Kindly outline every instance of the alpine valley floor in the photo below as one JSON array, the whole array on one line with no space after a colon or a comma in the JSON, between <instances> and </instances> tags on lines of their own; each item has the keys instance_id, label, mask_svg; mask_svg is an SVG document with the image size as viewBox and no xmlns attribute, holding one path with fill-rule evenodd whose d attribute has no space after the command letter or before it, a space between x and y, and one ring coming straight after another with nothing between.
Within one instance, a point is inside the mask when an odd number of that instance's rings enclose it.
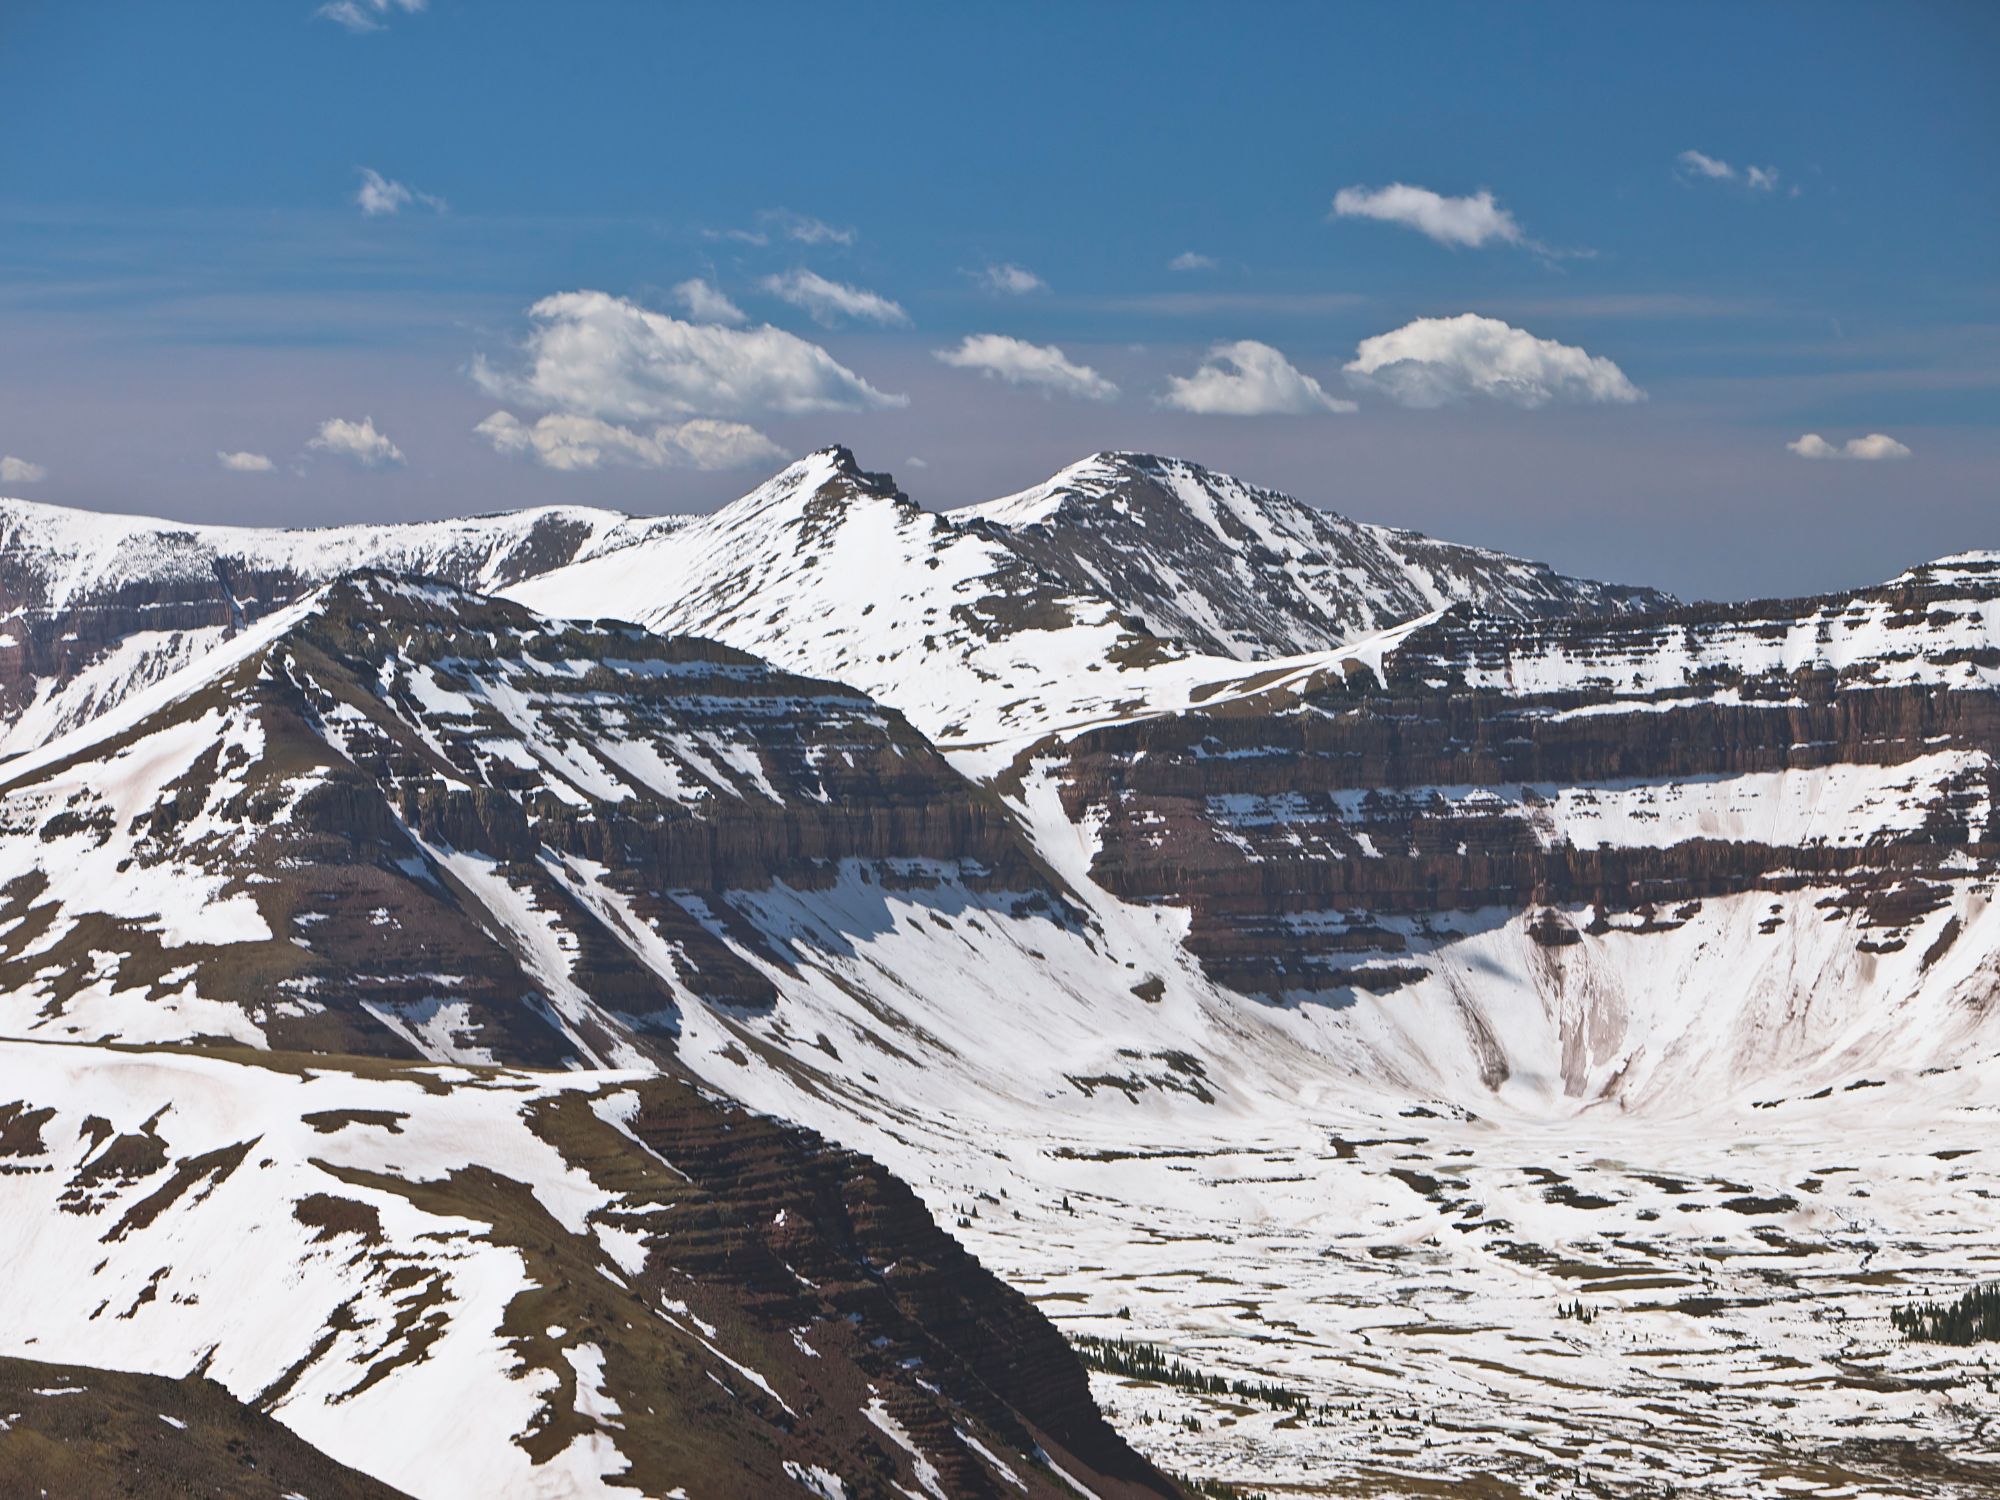
<instances>
[{"instance_id":1,"label":"alpine valley floor","mask_svg":"<svg viewBox=\"0 0 2000 1500\"><path fill-rule=\"evenodd\" d=\"M1423 1107L1327 1108L1296 1124L1010 1138L986 1152L1000 1122L956 1126L898 1162L967 1244L1073 1336L1158 1346L1180 1371L1278 1391L1260 1397L1200 1391L1179 1380L1094 1374L1098 1402L1133 1443L1167 1469L1278 1495L1975 1495L2000 1491L2000 1372L1991 1349L1910 1344L1888 1326L1887 1304L1992 1277L2000 1268L1996 1070L1990 1062L1889 1102L1844 1092L1754 1115L1730 1109L1675 1118L1468 1116Z\"/></svg>"},{"instance_id":2,"label":"alpine valley floor","mask_svg":"<svg viewBox=\"0 0 2000 1500\"><path fill-rule=\"evenodd\" d=\"M1066 1077L1036 1043L991 1038L981 1073L1051 1079L1041 1098L959 1077L891 1109L718 1050L701 1066L732 1091L867 1150L915 1186L941 1222L1084 1349L1098 1402L1127 1439L1167 1470L1267 1495L1978 1496L2000 1490L2000 1368L1992 1348L1909 1343L1890 1326L1890 1308L2000 1276L2000 1047L1949 1065L1808 1068L1766 1091L1710 1076L1711 1093L1643 1104L1565 1099L1557 1080L1523 1071L1507 1088L1412 1092L1320 1069L1257 1026L1238 1033L1238 1066L1192 1078L1129 1047L1108 1062L1080 1057ZM1614 933L1565 952L1581 970L1592 953L1660 941ZM1340 1019L1293 1014L1301 1041ZM1171 1368L1132 1375L1131 1358L1157 1353ZM695 1027L686 1045L699 1058L709 1044Z\"/></svg>"}]
</instances>

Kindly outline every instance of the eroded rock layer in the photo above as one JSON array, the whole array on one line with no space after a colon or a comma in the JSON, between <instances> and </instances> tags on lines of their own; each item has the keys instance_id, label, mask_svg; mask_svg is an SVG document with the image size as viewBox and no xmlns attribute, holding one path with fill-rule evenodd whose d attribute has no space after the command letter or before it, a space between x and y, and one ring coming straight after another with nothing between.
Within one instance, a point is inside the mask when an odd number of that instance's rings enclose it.
<instances>
[{"instance_id":1,"label":"eroded rock layer","mask_svg":"<svg viewBox=\"0 0 2000 1500\"><path fill-rule=\"evenodd\" d=\"M1598 621L1503 622L1459 608L1403 638L1375 672L1352 665L1277 688L1220 695L1217 703L1077 732L1060 740L1062 801L1069 818L1098 830L1092 876L1125 898L1185 905L1194 917L1189 943L1219 981L1265 995L1390 990L1424 971L1407 963L1357 961L1404 951L1408 930L1381 922L1491 909L1587 908L1590 927L1675 927L1705 898L1821 887L1828 919L1856 912L1869 951L1901 949L1912 921L1947 904L1953 885L1989 880L2000 857L2000 659L1989 622L2000 599L2000 568L1925 570L1853 598L1700 608ZM1551 946L1574 941L1576 922L1551 910L1536 931Z\"/></svg>"}]
</instances>

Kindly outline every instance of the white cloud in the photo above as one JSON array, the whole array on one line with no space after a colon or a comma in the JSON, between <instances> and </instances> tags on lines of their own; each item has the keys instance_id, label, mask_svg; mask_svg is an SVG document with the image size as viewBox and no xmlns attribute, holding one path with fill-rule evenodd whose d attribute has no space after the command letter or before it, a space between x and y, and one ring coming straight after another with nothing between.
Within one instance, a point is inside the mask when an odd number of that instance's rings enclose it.
<instances>
[{"instance_id":1,"label":"white cloud","mask_svg":"<svg viewBox=\"0 0 2000 1500\"><path fill-rule=\"evenodd\" d=\"M854 244L858 236L854 228L833 226L817 218L784 210L773 210L762 215L766 221L772 223L784 237L809 245L832 243L845 246Z\"/></svg>"},{"instance_id":2,"label":"white cloud","mask_svg":"<svg viewBox=\"0 0 2000 1500\"><path fill-rule=\"evenodd\" d=\"M599 291L577 291L546 297L528 310L534 325L526 342L527 368L517 373L498 371L481 358L473 361L471 376L489 394L550 409L627 422L653 422L698 416L729 417L768 412L788 414L904 407L907 397L880 392L813 343L771 326L740 329L682 321Z\"/></svg>"},{"instance_id":3,"label":"white cloud","mask_svg":"<svg viewBox=\"0 0 2000 1500\"><path fill-rule=\"evenodd\" d=\"M1189 377L1170 377L1168 393L1160 398L1161 404L1194 414L1239 416L1353 412L1355 403L1329 395L1316 380L1294 367L1277 349L1254 340L1218 344L1210 349L1202 365Z\"/></svg>"},{"instance_id":4,"label":"white cloud","mask_svg":"<svg viewBox=\"0 0 2000 1500\"><path fill-rule=\"evenodd\" d=\"M1522 230L1509 212L1498 206L1491 192L1484 189L1469 197L1449 197L1421 187L1398 183L1381 188L1348 187L1340 190L1332 201L1335 216L1366 218L1410 227L1441 244L1476 248L1492 241L1515 244L1525 243Z\"/></svg>"},{"instance_id":5,"label":"white cloud","mask_svg":"<svg viewBox=\"0 0 2000 1500\"><path fill-rule=\"evenodd\" d=\"M428 0L328 0L312 12L317 17L330 20L357 34L381 29L386 18L398 10L414 14L425 9Z\"/></svg>"},{"instance_id":6,"label":"white cloud","mask_svg":"<svg viewBox=\"0 0 2000 1500\"><path fill-rule=\"evenodd\" d=\"M393 215L412 203L417 203L441 213L448 207L443 199L410 187L401 182L389 179L373 169L364 167L359 170L363 180L354 200L365 216Z\"/></svg>"},{"instance_id":7,"label":"white cloud","mask_svg":"<svg viewBox=\"0 0 2000 1500\"><path fill-rule=\"evenodd\" d=\"M1851 458L1866 461L1907 458L1912 455L1910 448L1885 434L1871 433L1864 437L1850 440L1845 446L1847 455Z\"/></svg>"},{"instance_id":8,"label":"white cloud","mask_svg":"<svg viewBox=\"0 0 2000 1500\"><path fill-rule=\"evenodd\" d=\"M316 435L305 444L309 450L346 458L365 468L400 466L404 463L404 456L400 449L373 425L372 418L365 416L358 423L338 418L330 419L322 423Z\"/></svg>"},{"instance_id":9,"label":"white cloud","mask_svg":"<svg viewBox=\"0 0 2000 1500\"><path fill-rule=\"evenodd\" d=\"M20 483L36 483L46 478L48 472L44 466L10 455L0 456L0 482L11 484Z\"/></svg>"},{"instance_id":10,"label":"white cloud","mask_svg":"<svg viewBox=\"0 0 2000 1500\"><path fill-rule=\"evenodd\" d=\"M974 274L975 279L984 290L997 295L1023 295L1048 290L1048 285L1040 276L1025 268L1009 263L986 266Z\"/></svg>"},{"instance_id":11,"label":"white cloud","mask_svg":"<svg viewBox=\"0 0 2000 1500\"><path fill-rule=\"evenodd\" d=\"M1613 361L1532 334L1498 320L1468 313L1453 317L1419 319L1393 331L1363 340L1345 370L1352 385L1377 390L1404 406L1429 408L1476 396L1533 409L1555 402L1630 403L1645 398Z\"/></svg>"},{"instance_id":12,"label":"white cloud","mask_svg":"<svg viewBox=\"0 0 2000 1500\"><path fill-rule=\"evenodd\" d=\"M1816 433L1807 433L1786 445L1789 451L1807 459L1876 461L1908 458L1912 452L1910 448L1885 434L1872 433L1862 437L1850 439L1843 445L1835 445Z\"/></svg>"},{"instance_id":13,"label":"white cloud","mask_svg":"<svg viewBox=\"0 0 2000 1500\"><path fill-rule=\"evenodd\" d=\"M247 451L224 451L218 450L216 456L221 468L234 472L271 472L275 467L271 459L264 454Z\"/></svg>"},{"instance_id":14,"label":"white cloud","mask_svg":"<svg viewBox=\"0 0 2000 1500\"><path fill-rule=\"evenodd\" d=\"M769 245L775 237L813 246L829 244L851 246L858 240L858 234L853 228L833 226L817 218L781 209L759 211L757 218L763 228L755 229L735 228L702 230L709 239L721 239L760 247Z\"/></svg>"},{"instance_id":15,"label":"white cloud","mask_svg":"<svg viewBox=\"0 0 2000 1500\"><path fill-rule=\"evenodd\" d=\"M1736 171L1729 163L1706 155L1693 149L1681 152L1678 161L1684 170L1693 174L1713 179L1727 180L1736 178Z\"/></svg>"},{"instance_id":16,"label":"white cloud","mask_svg":"<svg viewBox=\"0 0 2000 1500\"><path fill-rule=\"evenodd\" d=\"M1730 162L1693 150L1681 152L1676 161L1683 176L1718 181L1740 182L1752 191L1771 192L1778 186L1780 172L1774 167L1747 166L1740 171Z\"/></svg>"},{"instance_id":17,"label":"white cloud","mask_svg":"<svg viewBox=\"0 0 2000 1500\"><path fill-rule=\"evenodd\" d=\"M749 320L742 310L724 293L702 278L691 278L677 284L672 291L686 309L694 322L740 326Z\"/></svg>"},{"instance_id":18,"label":"white cloud","mask_svg":"<svg viewBox=\"0 0 2000 1500\"><path fill-rule=\"evenodd\" d=\"M919 456L912 455L905 460L905 467L915 470L927 469L929 465L927 461Z\"/></svg>"},{"instance_id":19,"label":"white cloud","mask_svg":"<svg viewBox=\"0 0 2000 1500\"><path fill-rule=\"evenodd\" d=\"M844 318L862 319L888 325L906 325L911 321L903 308L893 301L861 288L832 281L809 270L799 269L784 274L766 277L761 284L768 291L805 312L823 326L835 326Z\"/></svg>"},{"instance_id":20,"label":"white cloud","mask_svg":"<svg viewBox=\"0 0 2000 1500\"><path fill-rule=\"evenodd\" d=\"M999 334L968 335L956 349L934 350L934 357L953 368L971 369L1013 385L1036 387L1044 391L1100 401L1117 398L1118 387L1089 367L1071 362L1057 346L1042 346Z\"/></svg>"},{"instance_id":21,"label":"white cloud","mask_svg":"<svg viewBox=\"0 0 2000 1500\"><path fill-rule=\"evenodd\" d=\"M723 469L784 458L784 451L758 430L740 423L704 418L642 430L575 414L548 414L527 425L507 411L496 411L474 428L500 453L529 456L545 467L565 471L595 470L609 463L644 468Z\"/></svg>"},{"instance_id":22,"label":"white cloud","mask_svg":"<svg viewBox=\"0 0 2000 1500\"><path fill-rule=\"evenodd\" d=\"M1175 256L1167 263L1169 270L1182 273L1215 270L1219 264L1213 257L1190 250Z\"/></svg>"}]
</instances>

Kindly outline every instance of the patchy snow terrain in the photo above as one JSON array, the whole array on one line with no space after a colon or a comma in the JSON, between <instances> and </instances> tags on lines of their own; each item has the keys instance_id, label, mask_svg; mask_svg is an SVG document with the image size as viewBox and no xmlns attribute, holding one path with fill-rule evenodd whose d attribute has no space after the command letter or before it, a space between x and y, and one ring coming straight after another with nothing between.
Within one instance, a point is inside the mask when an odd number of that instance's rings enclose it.
<instances>
[{"instance_id":1,"label":"patchy snow terrain","mask_svg":"<svg viewBox=\"0 0 2000 1500\"><path fill-rule=\"evenodd\" d=\"M336 1461L415 1496L748 1494L786 1481L787 1464L848 1476L852 1494L881 1493L946 1472L958 1494L1058 1493L1050 1465L1059 1463L1108 1495L1167 1492L1102 1426L1056 1336L1020 1299L977 1270L880 1169L654 1076L353 1067L300 1056L241 1058L4 1042L0 1073L22 1097L0 1108L0 1192L11 1228L0 1309L6 1353L175 1377L194 1370ZM988 1342L939 1343L931 1328L976 1327ZM884 1411L923 1440L881 1438Z\"/></svg>"},{"instance_id":2,"label":"patchy snow terrain","mask_svg":"<svg viewBox=\"0 0 2000 1500\"><path fill-rule=\"evenodd\" d=\"M643 534L588 530L551 569L420 581L399 566L297 591L0 770L1 1194L17 1231L0 1354L214 1380L339 1461L416 1495L789 1492L837 1496L1164 1492L1090 1413L1083 1376L1042 1322L977 1272L886 1175L768 1121L787 1118L884 1163L946 1229L1072 1337L1121 1436L1166 1470L1263 1494L1976 1496L2000 1484L1991 1352L1906 1342L1889 1312L2000 1275L1993 1116L2000 1107L2000 553L1965 553L1843 597L1692 607L1342 520L1175 461L1102 454L1023 497L939 517L829 449L712 516ZM272 1241L247 1284L229 1254L251 1229ZM454 1412L451 1444L407 1413ZM713 1439L693 1453L666 1438L690 1422Z\"/></svg>"}]
</instances>

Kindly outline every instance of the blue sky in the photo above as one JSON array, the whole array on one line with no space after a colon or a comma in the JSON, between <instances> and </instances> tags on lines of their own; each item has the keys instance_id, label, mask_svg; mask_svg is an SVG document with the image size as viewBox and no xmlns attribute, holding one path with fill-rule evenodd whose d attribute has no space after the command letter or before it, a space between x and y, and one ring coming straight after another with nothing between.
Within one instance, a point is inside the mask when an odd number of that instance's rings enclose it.
<instances>
[{"instance_id":1,"label":"blue sky","mask_svg":"<svg viewBox=\"0 0 2000 1500\"><path fill-rule=\"evenodd\" d=\"M0 462L0 491L91 507L282 525L423 516L561 500L653 511L703 509L744 490L786 455L839 439L936 508L1021 488L1098 447L1173 451L1347 512L1705 596L1800 591L1864 582L1931 554L2000 542L2000 101L2000 7L1985 5L734 7L510 0L90 4L17 0L0 10Z\"/></svg>"}]
</instances>

